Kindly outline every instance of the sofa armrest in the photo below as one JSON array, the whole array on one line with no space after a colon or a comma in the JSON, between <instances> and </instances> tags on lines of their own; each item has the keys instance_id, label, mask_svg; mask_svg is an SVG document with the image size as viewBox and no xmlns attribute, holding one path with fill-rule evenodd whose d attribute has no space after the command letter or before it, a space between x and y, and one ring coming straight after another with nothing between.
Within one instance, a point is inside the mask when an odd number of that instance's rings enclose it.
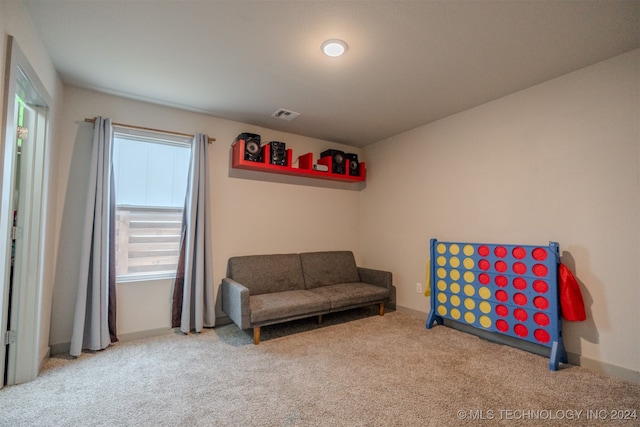
<instances>
[{"instance_id":1,"label":"sofa armrest","mask_svg":"<svg viewBox=\"0 0 640 427\"><path fill-rule=\"evenodd\" d=\"M242 329L247 329L251 327L250 314L250 292L248 288L230 278L222 278L222 309L234 323L235 323Z\"/></svg>"},{"instance_id":2,"label":"sofa armrest","mask_svg":"<svg viewBox=\"0 0 640 427\"><path fill-rule=\"evenodd\" d=\"M361 281L362 282L390 289L392 288L392 274L391 272L367 268L361 267L357 267L359 276Z\"/></svg>"}]
</instances>

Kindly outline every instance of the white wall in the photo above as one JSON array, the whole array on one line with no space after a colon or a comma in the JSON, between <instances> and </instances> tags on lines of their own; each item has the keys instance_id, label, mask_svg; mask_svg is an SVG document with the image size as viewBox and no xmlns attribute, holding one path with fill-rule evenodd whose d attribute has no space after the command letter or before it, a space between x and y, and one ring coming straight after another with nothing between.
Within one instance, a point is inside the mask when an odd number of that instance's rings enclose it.
<instances>
[{"instance_id":1,"label":"white wall","mask_svg":"<svg viewBox=\"0 0 640 427\"><path fill-rule=\"evenodd\" d=\"M49 56L21 2L17 1L0 1L0 56L2 64L0 71L0 79L3 83L0 87L0 99L5 100L4 88L6 51L8 35L12 35L29 61L52 101L49 112L51 134L55 135L57 118L60 111L63 97L63 87ZM33 320L38 322L38 359L40 360L47 355L49 346L50 313L53 288L54 268L54 257L45 259L43 288L39 291L39 302L41 310L41 317ZM57 139L53 135L50 140L51 145L48 149L46 162L49 169L49 175L46 179L49 193L47 211L48 212L44 243L47 253L52 253L56 244L57 230L53 225L55 221L55 205L57 201L57 183L55 179L57 175ZM0 117L5 117L4 104L0 101ZM4 140L0 142L0 152L3 152ZM0 133L4 138L4 127Z\"/></svg>"},{"instance_id":2,"label":"white wall","mask_svg":"<svg viewBox=\"0 0 640 427\"><path fill-rule=\"evenodd\" d=\"M285 142L293 151L293 158L312 151L316 156L327 148L345 149L350 152L362 152L354 148L215 118L210 116L125 99L66 86L63 113L60 125L59 183L60 191L57 215L61 234L57 251L57 272L52 317L51 344L61 351L70 341L77 283L79 251L88 157L90 153L92 125L83 122L84 118L92 118L99 115L109 117L115 122L186 133L203 132L217 139L212 145L211 178L213 240L213 265L216 288L226 273L226 262L229 257L237 255L343 249L357 251L358 242L359 196L357 191L259 181L229 177L230 146L240 132L253 132L261 135L264 141L277 140ZM118 285L118 332L124 334L169 327L169 300L170 281L124 284ZM147 291L148 298L137 299Z\"/></svg>"},{"instance_id":3,"label":"white wall","mask_svg":"<svg viewBox=\"0 0 640 427\"><path fill-rule=\"evenodd\" d=\"M364 148L369 170L367 187L361 194L360 254L364 263L393 271L398 305L425 313L429 311L429 300L416 292L416 282L425 283L429 240L535 244L560 243L562 261L576 273L587 305L587 321L580 323L563 322L566 349L584 358L627 370L640 380L640 299L638 290L640 285L640 51L636 50L495 101L405 133Z\"/></svg>"}]
</instances>

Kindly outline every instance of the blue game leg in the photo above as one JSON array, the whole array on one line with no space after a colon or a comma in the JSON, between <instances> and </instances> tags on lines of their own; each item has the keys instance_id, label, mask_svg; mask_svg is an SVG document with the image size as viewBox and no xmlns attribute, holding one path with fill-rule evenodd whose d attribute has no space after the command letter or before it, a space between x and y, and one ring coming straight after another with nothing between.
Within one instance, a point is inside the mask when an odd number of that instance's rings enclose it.
<instances>
[{"instance_id":1,"label":"blue game leg","mask_svg":"<svg viewBox=\"0 0 640 427\"><path fill-rule=\"evenodd\" d=\"M443 318L440 316L436 315L434 310L431 310L426 323L426 329L430 329L433 325L434 320L438 325L442 325L443 323Z\"/></svg>"},{"instance_id":2,"label":"blue game leg","mask_svg":"<svg viewBox=\"0 0 640 427\"><path fill-rule=\"evenodd\" d=\"M550 358L549 366L550 370L556 371L559 367L559 363L567 363L568 361L566 351L563 344L561 339L558 341L554 341L552 347Z\"/></svg>"}]
</instances>

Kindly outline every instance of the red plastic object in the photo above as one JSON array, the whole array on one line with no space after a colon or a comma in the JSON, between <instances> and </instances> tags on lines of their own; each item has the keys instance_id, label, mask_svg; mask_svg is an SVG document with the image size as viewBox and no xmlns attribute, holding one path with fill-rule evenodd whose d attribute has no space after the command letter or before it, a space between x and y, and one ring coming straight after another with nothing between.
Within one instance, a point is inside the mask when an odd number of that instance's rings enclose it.
<instances>
[{"instance_id":1,"label":"red plastic object","mask_svg":"<svg viewBox=\"0 0 640 427\"><path fill-rule=\"evenodd\" d=\"M509 312L508 308L504 305L497 305L495 310L497 315L504 317L508 315L509 313Z\"/></svg>"},{"instance_id":2,"label":"red plastic object","mask_svg":"<svg viewBox=\"0 0 640 427\"><path fill-rule=\"evenodd\" d=\"M548 332L542 329L536 329L534 332L534 336L538 341L542 343L546 343L550 341L550 336Z\"/></svg>"},{"instance_id":3,"label":"red plastic object","mask_svg":"<svg viewBox=\"0 0 640 427\"><path fill-rule=\"evenodd\" d=\"M548 285L545 281L541 280L535 280L533 284L533 287L536 292L541 293L546 293L549 289Z\"/></svg>"},{"instance_id":4,"label":"red plastic object","mask_svg":"<svg viewBox=\"0 0 640 427\"><path fill-rule=\"evenodd\" d=\"M549 325L550 321L549 317L545 314L540 312L538 312L534 314L533 319L535 323L541 326L545 326Z\"/></svg>"},{"instance_id":5,"label":"red plastic object","mask_svg":"<svg viewBox=\"0 0 640 427\"><path fill-rule=\"evenodd\" d=\"M485 273L481 273L478 278L478 279L481 284L486 285L490 283L490 277L489 275Z\"/></svg>"},{"instance_id":6,"label":"red plastic object","mask_svg":"<svg viewBox=\"0 0 640 427\"><path fill-rule=\"evenodd\" d=\"M536 276L540 277L544 277L548 274L548 270L546 266L542 264L535 264L532 269L533 272Z\"/></svg>"},{"instance_id":7,"label":"red plastic object","mask_svg":"<svg viewBox=\"0 0 640 427\"><path fill-rule=\"evenodd\" d=\"M502 287L504 287L508 285L508 280L505 276L499 275L497 276L496 276L494 280L497 286Z\"/></svg>"},{"instance_id":8,"label":"red plastic object","mask_svg":"<svg viewBox=\"0 0 640 427\"><path fill-rule=\"evenodd\" d=\"M525 325L521 324L516 324L514 327L514 331L516 334L517 335L521 337L526 337L528 334L528 330Z\"/></svg>"},{"instance_id":9,"label":"red plastic object","mask_svg":"<svg viewBox=\"0 0 640 427\"><path fill-rule=\"evenodd\" d=\"M516 293L513 298L515 303L521 306L522 306L526 305L528 301L526 295L522 293Z\"/></svg>"},{"instance_id":10,"label":"red plastic object","mask_svg":"<svg viewBox=\"0 0 640 427\"><path fill-rule=\"evenodd\" d=\"M547 253L545 249L540 247L538 248L533 249L532 253L532 257L536 260L540 261L544 261L547 257Z\"/></svg>"},{"instance_id":11,"label":"red plastic object","mask_svg":"<svg viewBox=\"0 0 640 427\"><path fill-rule=\"evenodd\" d=\"M502 319L498 319L496 322L496 327L499 331L504 332L508 331L509 327L508 323L504 320Z\"/></svg>"},{"instance_id":12,"label":"red plastic object","mask_svg":"<svg viewBox=\"0 0 640 427\"><path fill-rule=\"evenodd\" d=\"M496 261L495 266L494 264L495 269L499 272L505 272L507 269L507 264L503 261Z\"/></svg>"},{"instance_id":13,"label":"red plastic object","mask_svg":"<svg viewBox=\"0 0 640 427\"><path fill-rule=\"evenodd\" d=\"M527 283L525 279L520 277L516 277L515 279L514 277L513 284L514 288L519 289L517 290L522 290L526 289L527 285Z\"/></svg>"},{"instance_id":14,"label":"red plastic object","mask_svg":"<svg viewBox=\"0 0 640 427\"><path fill-rule=\"evenodd\" d=\"M489 255L490 251L488 247L489 246L483 245L478 248L478 254L481 256L485 257Z\"/></svg>"},{"instance_id":15,"label":"red plastic object","mask_svg":"<svg viewBox=\"0 0 640 427\"><path fill-rule=\"evenodd\" d=\"M520 247L516 247L512 250L512 254L514 258L518 259L522 259L526 257L526 251L524 248Z\"/></svg>"},{"instance_id":16,"label":"red plastic object","mask_svg":"<svg viewBox=\"0 0 640 427\"><path fill-rule=\"evenodd\" d=\"M498 246L494 249L494 253L497 257L502 258L506 256L507 252L506 248L502 246Z\"/></svg>"},{"instance_id":17,"label":"red plastic object","mask_svg":"<svg viewBox=\"0 0 640 427\"><path fill-rule=\"evenodd\" d=\"M528 316L527 312L524 310L520 308L518 308L514 310L513 314L516 319L523 322L527 320Z\"/></svg>"},{"instance_id":18,"label":"red plastic object","mask_svg":"<svg viewBox=\"0 0 640 427\"><path fill-rule=\"evenodd\" d=\"M524 263L520 262L515 262L512 267L513 271L517 274L521 274L522 275L526 273L527 269L526 265Z\"/></svg>"},{"instance_id":19,"label":"red plastic object","mask_svg":"<svg viewBox=\"0 0 640 427\"><path fill-rule=\"evenodd\" d=\"M549 307L549 303L547 299L541 296L537 296L533 298L533 303L536 308L543 310L547 309Z\"/></svg>"},{"instance_id":20,"label":"red plastic object","mask_svg":"<svg viewBox=\"0 0 640 427\"><path fill-rule=\"evenodd\" d=\"M496 299L502 302L504 302L508 300L508 295L505 291L501 290L499 290L495 292L495 295Z\"/></svg>"},{"instance_id":21,"label":"red plastic object","mask_svg":"<svg viewBox=\"0 0 640 427\"><path fill-rule=\"evenodd\" d=\"M490 262L485 259L481 259L478 263L478 267L482 270L487 271L485 270L489 270L490 266Z\"/></svg>"}]
</instances>

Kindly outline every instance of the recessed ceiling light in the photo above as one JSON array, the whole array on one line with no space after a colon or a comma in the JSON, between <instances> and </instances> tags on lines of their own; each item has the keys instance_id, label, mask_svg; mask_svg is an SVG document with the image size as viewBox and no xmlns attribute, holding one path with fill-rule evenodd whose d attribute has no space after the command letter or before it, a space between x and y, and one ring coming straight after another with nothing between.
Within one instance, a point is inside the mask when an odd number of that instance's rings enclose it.
<instances>
[{"instance_id":1,"label":"recessed ceiling light","mask_svg":"<svg viewBox=\"0 0 640 427\"><path fill-rule=\"evenodd\" d=\"M331 39L322 43L321 47L323 52L328 56L332 57L336 57L340 56L346 52L347 48L347 44L343 40L335 39Z\"/></svg>"}]
</instances>

